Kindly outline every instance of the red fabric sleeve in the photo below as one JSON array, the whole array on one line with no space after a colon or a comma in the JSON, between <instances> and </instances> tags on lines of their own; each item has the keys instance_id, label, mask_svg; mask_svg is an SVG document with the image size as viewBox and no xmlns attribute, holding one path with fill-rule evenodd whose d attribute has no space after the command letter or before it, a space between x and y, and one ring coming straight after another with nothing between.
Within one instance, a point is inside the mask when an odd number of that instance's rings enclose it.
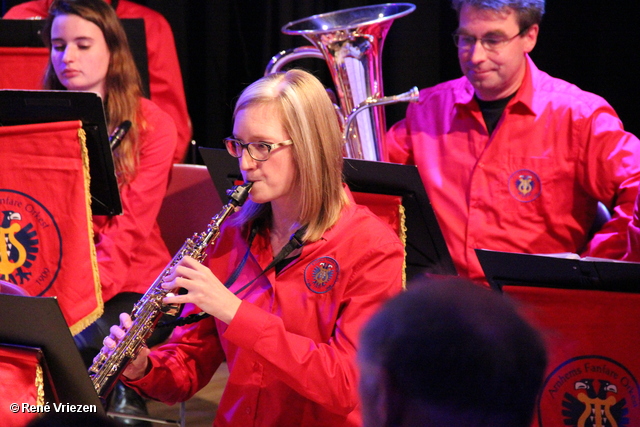
<instances>
[{"instance_id":1,"label":"red fabric sleeve","mask_svg":"<svg viewBox=\"0 0 640 427\"><path fill-rule=\"evenodd\" d=\"M94 228L103 297L106 302L118 293L127 291L132 292L145 292L149 284L136 279L147 272L130 271L134 258L147 259L150 270L159 254L158 250L168 251L162 244L156 220L168 183L176 141L175 127L170 117L146 99L142 99L142 109L149 127L140 134L142 142L138 172L133 181L121 189L121 196L123 207L123 215L108 217L94 215ZM169 261L164 258L163 263Z\"/></svg>"},{"instance_id":2,"label":"red fabric sleeve","mask_svg":"<svg viewBox=\"0 0 640 427\"><path fill-rule=\"evenodd\" d=\"M193 333L193 327L179 327L175 329L171 338L171 342L164 344L159 348L163 351L155 351L151 353L150 358L152 368L148 375L136 381L130 381L123 377L124 382L137 390L144 396L164 402L170 405L187 400L199 390L208 384L213 375L225 358L220 341L216 338L218 334L214 318L208 318L198 323L197 333ZM198 308L191 305L186 305L183 316L200 312ZM204 356L207 360L203 360L198 355Z\"/></svg>"},{"instance_id":3,"label":"red fabric sleeve","mask_svg":"<svg viewBox=\"0 0 640 427\"><path fill-rule=\"evenodd\" d=\"M172 117L176 125L178 141L173 159L174 164L183 161L192 136L192 130L191 121L188 113L181 71L175 46L174 37L170 25L162 15L150 9L139 6L135 9L122 2L118 9L120 18L130 18L140 17L144 19L147 44L148 65L149 71L151 100ZM131 12L126 11L129 7L133 8ZM126 16L130 14L137 16Z\"/></svg>"},{"instance_id":4,"label":"red fabric sleeve","mask_svg":"<svg viewBox=\"0 0 640 427\"><path fill-rule=\"evenodd\" d=\"M386 135L386 144L389 155L389 161L394 163L405 164L414 164L412 153L411 137L409 137L406 125L406 119L403 119L392 126L388 131Z\"/></svg>"},{"instance_id":5,"label":"red fabric sleeve","mask_svg":"<svg viewBox=\"0 0 640 427\"><path fill-rule=\"evenodd\" d=\"M401 289L404 254L401 244L397 244L366 245L367 252L359 254L359 263L349 280L350 285L342 300L345 301L335 325L333 336L325 343L316 343L313 339L287 331L281 319L275 315L244 301L222 337L241 348L255 352L269 365L274 367L280 379L301 395L338 414L348 414L358 404L355 359L359 332L362 326L382 303ZM390 288L390 284L398 285Z\"/></svg>"},{"instance_id":6,"label":"red fabric sleeve","mask_svg":"<svg viewBox=\"0 0 640 427\"><path fill-rule=\"evenodd\" d=\"M632 221L630 222L628 232L628 238L627 253L623 260L630 261L640 262L640 192L637 198Z\"/></svg>"},{"instance_id":7,"label":"red fabric sleeve","mask_svg":"<svg viewBox=\"0 0 640 427\"><path fill-rule=\"evenodd\" d=\"M616 259L622 259L627 251L627 231L632 218L640 181L640 143L634 135L625 132L619 119L611 107L607 104L596 111L582 129L587 154L581 156L586 162L581 180L587 192L591 193L595 199L602 201L613 212L612 219L603 226L599 232L594 235L584 255L589 256Z\"/></svg>"}]
</instances>

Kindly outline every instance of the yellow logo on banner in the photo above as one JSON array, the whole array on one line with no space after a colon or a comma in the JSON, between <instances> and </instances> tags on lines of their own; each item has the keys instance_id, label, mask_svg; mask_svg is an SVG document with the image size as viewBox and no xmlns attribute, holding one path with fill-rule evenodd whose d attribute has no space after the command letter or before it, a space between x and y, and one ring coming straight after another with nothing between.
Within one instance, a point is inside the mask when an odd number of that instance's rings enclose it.
<instances>
[{"instance_id":1,"label":"yellow logo on banner","mask_svg":"<svg viewBox=\"0 0 640 427\"><path fill-rule=\"evenodd\" d=\"M539 426L596 427L629 427L638 425L640 418L640 389L633 373L620 363L608 357L593 355L586 355L567 360L550 373L544 384L538 403Z\"/></svg>"},{"instance_id":2,"label":"yellow logo on banner","mask_svg":"<svg viewBox=\"0 0 640 427\"><path fill-rule=\"evenodd\" d=\"M60 232L54 219L48 209L41 203L30 195L19 191L4 189L0 189L0 279L19 285L32 295L37 296L42 296L49 290L55 281L60 268L62 257L62 244Z\"/></svg>"},{"instance_id":3,"label":"yellow logo on banner","mask_svg":"<svg viewBox=\"0 0 640 427\"><path fill-rule=\"evenodd\" d=\"M3 211L2 225L0 227L0 237L4 244L0 243L0 278L3 280L8 280L8 276L14 272L15 270L23 265L26 259L26 250L16 237L16 233L20 231L21 227L18 223L11 223L12 220L21 220L20 214L10 211Z\"/></svg>"}]
</instances>

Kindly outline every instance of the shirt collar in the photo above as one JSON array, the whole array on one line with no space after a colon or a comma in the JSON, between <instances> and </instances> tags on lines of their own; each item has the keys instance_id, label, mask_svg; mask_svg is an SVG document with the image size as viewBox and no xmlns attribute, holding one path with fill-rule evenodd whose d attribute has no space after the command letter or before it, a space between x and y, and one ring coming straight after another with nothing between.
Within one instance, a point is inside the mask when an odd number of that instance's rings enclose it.
<instances>
[{"instance_id":1,"label":"shirt collar","mask_svg":"<svg viewBox=\"0 0 640 427\"><path fill-rule=\"evenodd\" d=\"M529 112L533 114L533 99L534 87L533 76L540 72L539 71L527 53L526 55L526 69L522 84L518 90L516 95L510 102L508 107L519 103L526 107ZM455 92L455 104L470 106L474 98L474 91L473 87L466 77L462 77L461 79L463 83L461 88Z\"/></svg>"},{"instance_id":2,"label":"shirt collar","mask_svg":"<svg viewBox=\"0 0 640 427\"><path fill-rule=\"evenodd\" d=\"M47 9L49 9L52 4L55 0L47 0L46 5L47 3ZM110 0L103 0L107 3L110 4L113 2Z\"/></svg>"},{"instance_id":3,"label":"shirt collar","mask_svg":"<svg viewBox=\"0 0 640 427\"><path fill-rule=\"evenodd\" d=\"M338 221L325 231L319 241L326 241L331 239L335 236L339 234L345 232L341 228L340 224L344 218L351 217L354 212L355 199L350 189L346 183L343 183L342 185L347 195L349 202L343 206Z\"/></svg>"}]
</instances>

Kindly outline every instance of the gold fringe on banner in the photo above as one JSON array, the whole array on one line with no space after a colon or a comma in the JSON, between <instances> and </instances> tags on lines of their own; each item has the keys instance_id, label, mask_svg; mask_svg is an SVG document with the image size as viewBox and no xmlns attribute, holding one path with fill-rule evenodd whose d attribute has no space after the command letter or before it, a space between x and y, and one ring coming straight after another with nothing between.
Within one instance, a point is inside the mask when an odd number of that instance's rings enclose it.
<instances>
[{"instance_id":1,"label":"gold fringe on banner","mask_svg":"<svg viewBox=\"0 0 640 427\"><path fill-rule=\"evenodd\" d=\"M72 334L76 335L90 325L102 315L104 310L104 305L101 292L101 287L95 246L93 243L94 239L91 206L90 181L89 159L88 152L86 145L86 133L81 126L78 130L78 138L81 150L81 154L83 163L86 204L87 222L90 245L90 253L94 285L97 304L97 308L79 322L78 322L70 328Z\"/></svg>"},{"instance_id":2,"label":"gold fringe on banner","mask_svg":"<svg viewBox=\"0 0 640 427\"><path fill-rule=\"evenodd\" d=\"M35 385L37 393L36 405L43 406L45 402L44 385L44 379L42 366L38 363L36 366L36 370Z\"/></svg>"},{"instance_id":3,"label":"gold fringe on banner","mask_svg":"<svg viewBox=\"0 0 640 427\"><path fill-rule=\"evenodd\" d=\"M406 220L405 209L404 207L400 202L399 207L399 236L402 243L405 249L404 250L403 270L402 283L403 289L406 289L406 266L407 254L406 247L407 233Z\"/></svg>"}]
</instances>

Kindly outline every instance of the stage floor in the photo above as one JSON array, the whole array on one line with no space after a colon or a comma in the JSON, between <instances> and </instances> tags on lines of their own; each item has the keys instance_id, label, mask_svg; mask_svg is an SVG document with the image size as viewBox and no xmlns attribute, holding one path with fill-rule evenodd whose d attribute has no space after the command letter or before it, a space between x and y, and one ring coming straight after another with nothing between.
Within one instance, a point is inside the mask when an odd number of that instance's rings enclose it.
<instances>
[{"instance_id":1,"label":"stage floor","mask_svg":"<svg viewBox=\"0 0 640 427\"><path fill-rule=\"evenodd\" d=\"M226 363L223 363L214 376L208 385L186 402L186 427L211 427L213 422L220 398L228 377L228 371ZM179 404L170 406L154 401L148 401L147 406L150 416L163 419L177 420L179 416ZM153 423L154 427L166 426L167 424Z\"/></svg>"}]
</instances>

